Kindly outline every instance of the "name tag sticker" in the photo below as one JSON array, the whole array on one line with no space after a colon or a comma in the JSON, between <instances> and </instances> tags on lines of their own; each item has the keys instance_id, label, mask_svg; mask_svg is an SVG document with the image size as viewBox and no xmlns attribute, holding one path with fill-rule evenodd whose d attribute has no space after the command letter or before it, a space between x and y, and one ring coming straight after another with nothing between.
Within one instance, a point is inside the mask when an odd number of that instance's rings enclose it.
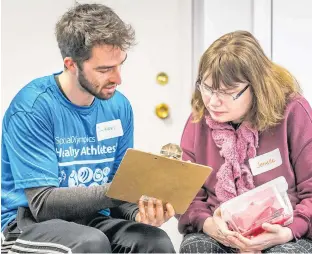
<instances>
[{"instance_id":1,"label":"name tag sticker","mask_svg":"<svg viewBox=\"0 0 312 254\"><path fill-rule=\"evenodd\" d=\"M109 122L104 122L96 124L96 126L97 140L100 141L107 139L123 136L123 130L120 119L116 119L118 120L107 121Z\"/></svg>"},{"instance_id":2,"label":"name tag sticker","mask_svg":"<svg viewBox=\"0 0 312 254\"><path fill-rule=\"evenodd\" d=\"M251 159L249 159L249 163L253 176L259 175L260 174L271 170L281 165L282 165L282 160L280 152L280 150L278 148L270 152L256 157Z\"/></svg>"}]
</instances>

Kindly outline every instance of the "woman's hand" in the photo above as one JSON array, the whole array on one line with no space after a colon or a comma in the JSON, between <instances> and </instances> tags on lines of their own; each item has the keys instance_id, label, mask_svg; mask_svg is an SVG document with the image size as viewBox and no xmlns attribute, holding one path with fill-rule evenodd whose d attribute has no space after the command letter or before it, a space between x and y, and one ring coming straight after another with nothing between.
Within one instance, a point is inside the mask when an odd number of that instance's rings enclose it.
<instances>
[{"instance_id":1,"label":"woman's hand","mask_svg":"<svg viewBox=\"0 0 312 254\"><path fill-rule=\"evenodd\" d=\"M228 236L227 239L231 245L237 246L236 248L240 249L240 252L260 252L265 249L269 248L273 246L286 243L292 240L293 236L292 231L288 227L284 227L280 225L274 224L265 223L261 226L265 231L265 232L257 236L250 239L246 238L239 234L237 237L232 236Z\"/></svg>"},{"instance_id":2,"label":"woman's hand","mask_svg":"<svg viewBox=\"0 0 312 254\"><path fill-rule=\"evenodd\" d=\"M219 242L226 246L235 248L237 247L230 245L232 244L228 241L227 237L231 236L236 237L238 236L238 233L229 230L227 225L225 221L221 219L221 211L219 207L216 211L215 209L214 215L211 217L207 218L205 222L204 223L203 229L204 233L205 233Z\"/></svg>"}]
</instances>

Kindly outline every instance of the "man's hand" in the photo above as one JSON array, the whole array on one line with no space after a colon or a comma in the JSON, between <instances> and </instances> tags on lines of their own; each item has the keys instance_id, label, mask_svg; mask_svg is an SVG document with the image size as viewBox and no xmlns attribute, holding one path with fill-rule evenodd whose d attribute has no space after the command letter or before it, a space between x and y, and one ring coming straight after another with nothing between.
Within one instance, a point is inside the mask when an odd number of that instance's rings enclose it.
<instances>
[{"instance_id":1,"label":"man's hand","mask_svg":"<svg viewBox=\"0 0 312 254\"><path fill-rule=\"evenodd\" d=\"M226 246L235 248L235 246L231 246L231 245L227 238L228 236L232 236L234 237L238 235L238 233L229 230L225 221L222 220L221 216L221 212L220 208L217 208L214 213L213 217L208 217L204 223L203 228L204 233L205 233L216 240L222 244Z\"/></svg>"},{"instance_id":2,"label":"man's hand","mask_svg":"<svg viewBox=\"0 0 312 254\"><path fill-rule=\"evenodd\" d=\"M149 199L146 206L146 204L143 200L139 200L139 211L135 217L135 221L138 222L158 227L175 215L175 213L174 209L171 204L167 203L166 205L166 209L164 210L162 201L160 200L149 198Z\"/></svg>"},{"instance_id":3,"label":"man's hand","mask_svg":"<svg viewBox=\"0 0 312 254\"><path fill-rule=\"evenodd\" d=\"M284 227L280 225L274 224L265 223L261 226L265 231L265 232L257 236L250 239L246 238L239 234L237 237L233 236L228 236L227 238L230 243L230 245L235 246L242 252L260 252L265 249L269 248L273 246L286 243L292 240L293 236L292 231L288 227Z\"/></svg>"}]
</instances>

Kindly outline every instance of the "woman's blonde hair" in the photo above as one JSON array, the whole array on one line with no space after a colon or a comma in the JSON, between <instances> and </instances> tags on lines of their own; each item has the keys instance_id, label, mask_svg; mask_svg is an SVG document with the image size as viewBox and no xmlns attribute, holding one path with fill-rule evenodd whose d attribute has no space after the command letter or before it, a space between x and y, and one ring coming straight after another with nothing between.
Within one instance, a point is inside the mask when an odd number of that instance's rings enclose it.
<instances>
[{"instance_id":1,"label":"woman's blonde hair","mask_svg":"<svg viewBox=\"0 0 312 254\"><path fill-rule=\"evenodd\" d=\"M241 82L250 84L251 89L253 96L253 102L250 110L243 120L248 120L256 130L262 131L279 123L283 118L284 111L288 100L291 96L301 93L300 86L292 75L285 69L269 60L264 53L260 45L251 33L244 31L236 31L224 35L214 42L205 52L202 56L200 61L198 75L198 82L203 81L209 76L212 78L213 89L218 90L221 82L227 87L233 87L237 83ZM199 89L196 89L192 98L193 118L196 123L204 116L205 108Z\"/></svg>"}]
</instances>

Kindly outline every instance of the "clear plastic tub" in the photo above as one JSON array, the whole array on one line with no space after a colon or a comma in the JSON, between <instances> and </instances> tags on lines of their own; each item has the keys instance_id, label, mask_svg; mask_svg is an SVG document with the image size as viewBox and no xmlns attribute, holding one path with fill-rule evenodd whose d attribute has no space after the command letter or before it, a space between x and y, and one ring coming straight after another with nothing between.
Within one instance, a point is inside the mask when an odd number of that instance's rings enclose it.
<instances>
[{"instance_id":1,"label":"clear plastic tub","mask_svg":"<svg viewBox=\"0 0 312 254\"><path fill-rule=\"evenodd\" d=\"M289 224L293 221L293 210L287 193L288 185L285 178L282 176L255 188L220 205L222 219L227 222L230 229L239 233L246 237L255 236L263 232L262 225L264 223L279 224L285 226Z\"/></svg>"}]
</instances>

